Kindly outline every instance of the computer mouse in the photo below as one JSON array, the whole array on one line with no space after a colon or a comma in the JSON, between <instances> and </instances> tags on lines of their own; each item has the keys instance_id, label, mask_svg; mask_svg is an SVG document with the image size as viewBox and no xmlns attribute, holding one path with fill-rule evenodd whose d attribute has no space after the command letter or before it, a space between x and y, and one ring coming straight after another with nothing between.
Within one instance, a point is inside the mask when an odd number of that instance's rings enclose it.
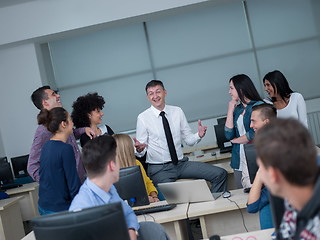
<instances>
[{"instance_id":1,"label":"computer mouse","mask_svg":"<svg viewBox=\"0 0 320 240\"><path fill-rule=\"evenodd\" d=\"M229 198L231 195L232 194L228 191L226 191L222 194L223 198Z\"/></svg>"}]
</instances>

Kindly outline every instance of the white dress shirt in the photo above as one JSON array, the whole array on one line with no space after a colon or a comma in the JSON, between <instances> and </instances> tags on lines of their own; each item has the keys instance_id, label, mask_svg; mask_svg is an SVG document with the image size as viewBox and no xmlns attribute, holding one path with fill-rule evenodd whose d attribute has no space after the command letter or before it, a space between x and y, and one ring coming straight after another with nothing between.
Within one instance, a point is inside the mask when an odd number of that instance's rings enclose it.
<instances>
[{"instance_id":1,"label":"white dress shirt","mask_svg":"<svg viewBox=\"0 0 320 240\"><path fill-rule=\"evenodd\" d=\"M147 144L146 148L140 153L136 153L137 156L143 156L147 150L146 162L156 164L163 163L171 161L170 155L164 130L162 121L162 117L160 115L160 111L152 106L140 114L137 119L136 137L139 142ZM164 109L165 115L168 120L178 158L180 161L183 157L183 154L181 146L181 137L185 142L186 144L191 146L199 142L201 139L197 133L192 133L191 129L181 108L174 106L166 105Z\"/></svg>"}]
</instances>

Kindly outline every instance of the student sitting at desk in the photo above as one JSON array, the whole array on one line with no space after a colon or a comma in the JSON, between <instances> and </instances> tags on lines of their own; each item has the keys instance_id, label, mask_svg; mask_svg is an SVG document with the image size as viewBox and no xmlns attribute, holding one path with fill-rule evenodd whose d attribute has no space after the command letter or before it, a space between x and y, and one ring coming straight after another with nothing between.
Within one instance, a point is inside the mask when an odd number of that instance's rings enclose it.
<instances>
[{"instance_id":1,"label":"student sitting at desk","mask_svg":"<svg viewBox=\"0 0 320 240\"><path fill-rule=\"evenodd\" d=\"M133 143L131 137L126 134L114 134L113 137L115 138L117 145L117 155L119 159L120 163L120 168L128 167L133 166L139 165L141 170L149 199L149 202L157 202L159 201L158 196L158 192L157 190L150 179L147 175L140 161L136 160L135 155Z\"/></svg>"},{"instance_id":2,"label":"student sitting at desk","mask_svg":"<svg viewBox=\"0 0 320 240\"><path fill-rule=\"evenodd\" d=\"M85 95L78 97L76 101L73 104L73 110L71 116L76 127L76 128L89 127L93 130L96 136L107 134L110 135L114 134L113 130L107 125L101 125L104 114L102 111L105 103L104 98L96 93L89 93ZM85 134L80 135L80 142L82 148L85 144L91 139Z\"/></svg>"},{"instance_id":3,"label":"student sitting at desk","mask_svg":"<svg viewBox=\"0 0 320 240\"><path fill-rule=\"evenodd\" d=\"M263 184L260 178L260 171L258 170L252 186L249 193L247 207L247 211L250 213L255 213L259 211L260 225L262 229L273 228L272 218L269 201L268 190ZM251 123L250 127L254 129L255 132L259 132L257 131L266 124L268 124L271 120L276 118L277 114L276 109L272 105L268 104L263 104L252 107Z\"/></svg>"},{"instance_id":4,"label":"student sitting at desk","mask_svg":"<svg viewBox=\"0 0 320 240\"><path fill-rule=\"evenodd\" d=\"M68 112L61 107L57 107L50 110L42 109L38 116L38 123L44 125L54 136L42 147L40 158L40 172L38 208L41 215L67 210L69 207L73 198L77 193L81 184L80 179L77 173L75 155L72 146L66 143L68 138L73 132L73 123Z\"/></svg>"},{"instance_id":5,"label":"student sitting at desk","mask_svg":"<svg viewBox=\"0 0 320 240\"><path fill-rule=\"evenodd\" d=\"M162 226L159 224L152 222L143 222L139 224L136 216L130 206L122 200L118 194L116 189L113 184L119 180L119 174L120 164L116 152L117 144L112 136L103 135L93 139L93 140L87 142L83 149L81 158L87 172L88 178L80 188L79 192L73 200L69 209L70 210L83 209L110 203L115 202L121 202L126 220L130 237L131 240L137 239L138 235L141 240L145 239L162 240L169 239Z\"/></svg>"},{"instance_id":6,"label":"student sitting at desk","mask_svg":"<svg viewBox=\"0 0 320 240\"><path fill-rule=\"evenodd\" d=\"M320 181L319 168L317 165L317 155L311 135L305 127L298 120L292 119L275 119L260 129L255 136L255 146L257 153L257 160L260 170L260 176L262 181L273 195L280 197L284 199L285 210L279 230L279 239L298 239L302 240L309 239L320 240L320 203L319 199L320 193Z\"/></svg>"}]
</instances>

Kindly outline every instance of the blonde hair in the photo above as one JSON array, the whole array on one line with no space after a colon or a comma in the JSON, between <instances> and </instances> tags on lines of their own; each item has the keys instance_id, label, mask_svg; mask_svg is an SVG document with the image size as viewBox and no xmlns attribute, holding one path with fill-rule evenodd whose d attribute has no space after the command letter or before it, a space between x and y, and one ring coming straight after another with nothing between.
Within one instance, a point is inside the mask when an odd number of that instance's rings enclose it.
<instances>
[{"instance_id":1,"label":"blonde hair","mask_svg":"<svg viewBox=\"0 0 320 240\"><path fill-rule=\"evenodd\" d=\"M117 154L120 164L120 168L128 167L137 165L136 164L136 160L133 143L132 140L129 135L125 134L114 134L113 136L116 141L117 145L117 149L116 150Z\"/></svg>"}]
</instances>

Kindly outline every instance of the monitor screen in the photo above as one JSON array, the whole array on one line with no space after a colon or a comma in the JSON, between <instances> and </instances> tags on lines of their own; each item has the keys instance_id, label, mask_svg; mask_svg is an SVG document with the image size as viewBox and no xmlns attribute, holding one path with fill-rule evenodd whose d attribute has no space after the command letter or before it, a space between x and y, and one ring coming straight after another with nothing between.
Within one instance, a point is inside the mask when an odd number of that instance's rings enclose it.
<instances>
[{"instance_id":1,"label":"monitor screen","mask_svg":"<svg viewBox=\"0 0 320 240\"><path fill-rule=\"evenodd\" d=\"M10 163L6 162L2 163L0 163L0 183L1 187L3 185L10 184L14 183L14 179L12 173Z\"/></svg>"},{"instance_id":2,"label":"monitor screen","mask_svg":"<svg viewBox=\"0 0 320 240\"><path fill-rule=\"evenodd\" d=\"M149 201L145 185L142 174L140 168L140 166L131 166L133 167L121 168L120 171L119 181L118 182L114 184L120 197L124 200L126 200L131 207L147 205L149 204Z\"/></svg>"},{"instance_id":3,"label":"monitor screen","mask_svg":"<svg viewBox=\"0 0 320 240\"><path fill-rule=\"evenodd\" d=\"M244 144L244 149L246 157L247 164L249 175L250 181L252 185L254 180L254 179L258 170L258 166L256 160L257 156L255 148L253 143L247 143L249 144Z\"/></svg>"},{"instance_id":4,"label":"monitor screen","mask_svg":"<svg viewBox=\"0 0 320 240\"><path fill-rule=\"evenodd\" d=\"M27 166L29 155L22 155L24 156L20 156L11 158L12 167L14 172L14 174L16 178L29 176L27 170Z\"/></svg>"},{"instance_id":5,"label":"monitor screen","mask_svg":"<svg viewBox=\"0 0 320 240\"><path fill-rule=\"evenodd\" d=\"M227 117L223 117L221 118L217 118L217 121L218 125L225 125L225 124Z\"/></svg>"},{"instance_id":6,"label":"monitor screen","mask_svg":"<svg viewBox=\"0 0 320 240\"><path fill-rule=\"evenodd\" d=\"M219 124L218 125L214 125L214 128L216 136L217 144L220 149L226 149L231 152L232 150L232 144L225 136L224 129L225 125Z\"/></svg>"},{"instance_id":7,"label":"monitor screen","mask_svg":"<svg viewBox=\"0 0 320 240\"><path fill-rule=\"evenodd\" d=\"M117 202L81 210L76 210L71 212L65 211L58 213L46 215L32 219L31 224L37 240L89 240L113 239L122 240L129 240L128 230L121 203Z\"/></svg>"}]
</instances>

